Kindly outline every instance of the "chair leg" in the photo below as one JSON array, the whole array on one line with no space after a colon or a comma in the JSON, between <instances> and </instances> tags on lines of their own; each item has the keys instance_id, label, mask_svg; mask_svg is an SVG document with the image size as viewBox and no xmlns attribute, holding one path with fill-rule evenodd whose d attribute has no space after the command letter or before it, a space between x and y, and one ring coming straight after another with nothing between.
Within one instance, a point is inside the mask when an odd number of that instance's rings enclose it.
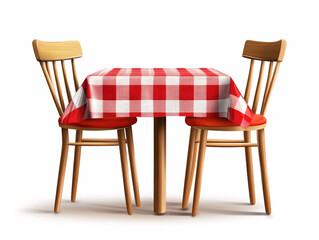
<instances>
[{"instance_id":1,"label":"chair leg","mask_svg":"<svg viewBox=\"0 0 319 240\"><path fill-rule=\"evenodd\" d=\"M195 143L193 158L193 162L191 171L191 175L190 177L191 181L190 188L191 188L194 175L195 170L196 162L198 155L198 151L200 139L201 131L200 129L197 129Z\"/></svg>"},{"instance_id":2,"label":"chair leg","mask_svg":"<svg viewBox=\"0 0 319 240\"><path fill-rule=\"evenodd\" d=\"M188 204L191 189L193 178L196 162L197 152L198 146L199 144L195 142L199 137L198 135L200 135L200 130L191 127L190 134L189 142L187 159L187 163L185 175L184 188L182 206L183 209L186 209Z\"/></svg>"},{"instance_id":3,"label":"chair leg","mask_svg":"<svg viewBox=\"0 0 319 240\"><path fill-rule=\"evenodd\" d=\"M269 215L271 214L271 206L270 195L268 179L267 166L266 159L265 140L265 136L264 129L257 131L258 149L260 161L261 173L263 189L264 199L266 213Z\"/></svg>"},{"instance_id":4,"label":"chair leg","mask_svg":"<svg viewBox=\"0 0 319 240\"><path fill-rule=\"evenodd\" d=\"M204 162L206 147L208 130L201 130L200 142L199 149L198 161L197 166L197 170L195 184L194 196L193 203L192 216L196 216L197 214L199 202L200 194L202 179L203 172Z\"/></svg>"},{"instance_id":5,"label":"chair leg","mask_svg":"<svg viewBox=\"0 0 319 240\"><path fill-rule=\"evenodd\" d=\"M250 202L252 205L255 205L256 200L255 199L255 193L254 174L253 169L252 152L251 147L245 147L246 165L247 170L248 186L249 190ZM250 143L251 141L251 131L244 131L244 140L246 143Z\"/></svg>"},{"instance_id":6,"label":"chair leg","mask_svg":"<svg viewBox=\"0 0 319 240\"><path fill-rule=\"evenodd\" d=\"M60 211L60 207L62 196L64 180L66 168L68 152L68 143L69 141L68 130L62 128L62 146L60 163L58 179L57 186L55 203L54 210L54 212L58 213Z\"/></svg>"},{"instance_id":7,"label":"chair leg","mask_svg":"<svg viewBox=\"0 0 319 240\"><path fill-rule=\"evenodd\" d=\"M76 201L77 188L78 182L79 172L80 164L81 150L81 146L75 146L74 160L73 173L72 188L71 197L71 201L74 202ZM81 130L77 130L76 133L76 142L81 142L82 140L82 135L83 131Z\"/></svg>"},{"instance_id":8,"label":"chair leg","mask_svg":"<svg viewBox=\"0 0 319 240\"><path fill-rule=\"evenodd\" d=\"M139 207L140 205L140 197L139 188L137 171L135 157L134 144L133 140L132 127L130 126L125 129L127 138L127 143L128 147L129 157L130 162L132 179L136 206Z\"/></svg>"},{"instance_id":9,"label":"chair leg","mask_svg":"<svg viewBox=\"0 0 319 240\"><path fill-rule=\"evenodd\" d=\"M131 196L130 192L129 177L127 160L126 145L125 140L124 129L119 129L118 131L117 129L118 136L119 146L121 162L123 179L125 195L127 211L130 216L132 213Z\"/></svg>"}]
</instances>

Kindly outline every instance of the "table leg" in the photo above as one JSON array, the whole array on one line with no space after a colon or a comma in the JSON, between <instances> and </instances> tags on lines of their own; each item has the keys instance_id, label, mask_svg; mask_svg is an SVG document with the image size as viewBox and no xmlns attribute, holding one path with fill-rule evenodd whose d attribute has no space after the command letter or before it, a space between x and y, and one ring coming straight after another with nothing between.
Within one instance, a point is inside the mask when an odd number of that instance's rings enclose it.
<instances>
[{"instance_id":1,"label":"table leg","mask_svg":"<svg viewBox=\"0 0 319 240\"><path fill-rule=\"evenodd\" d=\"M154 120L154 212L158 214L162 214L166 212L166 117L155 117Z\"/></svg>"}]
</instances>

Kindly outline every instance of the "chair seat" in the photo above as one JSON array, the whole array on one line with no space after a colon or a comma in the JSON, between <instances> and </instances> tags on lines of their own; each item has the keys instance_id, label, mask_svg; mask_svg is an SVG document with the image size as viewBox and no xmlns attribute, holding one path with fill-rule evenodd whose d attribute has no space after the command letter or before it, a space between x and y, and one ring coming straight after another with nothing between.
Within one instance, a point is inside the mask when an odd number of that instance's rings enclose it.
<instances>
[{"instance_id":1,"label":"chair seat","mask_svg":"<svg viewBox=\"0 0 319 240\"><path fill-rule=\"evenodd\" d=\"M137 122L137 118L135 117L107 117L109 118L95 119L91 119L85 120L77 123L73 123L63 126L70 126L88 128L119 128L131 126ZM61 116L59 119L59 124L61 124L62 118Z\"/></svg>"},{"instance_id":2,"label":"chair seat","mask_svg":"<svg viewBox=\"0 0 319 240\"><path fill-rule=\"evenodd\" d=\"M186 117L185 120L186 124L190 126L194 126L213 127L234 127L238 126L234 123L225 118L204 117L203 117ZM267 121L265 117L261 115L257 114L255 114L249 126L257 126L265 124Z\"/></svg>"}]
</instances>

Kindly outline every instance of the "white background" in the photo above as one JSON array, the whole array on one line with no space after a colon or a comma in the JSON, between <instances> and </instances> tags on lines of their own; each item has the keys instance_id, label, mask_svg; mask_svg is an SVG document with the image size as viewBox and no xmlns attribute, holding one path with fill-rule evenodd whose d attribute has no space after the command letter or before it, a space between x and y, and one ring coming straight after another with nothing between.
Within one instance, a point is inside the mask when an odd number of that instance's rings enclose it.
<instances>
[{"instance_id":1,"label":"white background","mask_svg":"<svg viewBox=\"0 0 319 240\"><path fill-rule=\"evenodd\" d=\"M110 239L125 238L152 239L177 238L252 239L291 238L318 239L319 187L318 167L318 86L318 8L315 1L206 1L202 0L190 1L94 1L38 1L2 1L0 8L1 127L0 192L0 239L71 239ZM48 41L80 40L85 56L77 61L78 75L81 83L88 74L106 67L212 67L231 75L243 94L248 72L249 61L241 57L245 40L275 41L281 39L287 39L286 56L281 66L267 114L266 143L273 215L265 216L257 150L253 149L257 204L250 207L243 149L207 149L199 212L196 218L191 217L192 192L188 211L181 210L181 205L189 131L182 117L168 117L167 125L167 214L159 216L152 213L153 189L153 118L141 118L133 128L142 205L139 209L133 206L133 215L129 217L126 213L118 147L83 148L77 202L70 203L73 156L73 148L70 149L60 214L54 214L53 209L60 154L61 134L57 122L58 116L39 65L35 59L31 43L33 39ZM115 133L103 132L91 136L115 136ZM217 133L210 133L209 137L224 136Z\"/></svg>"}]
</instances>

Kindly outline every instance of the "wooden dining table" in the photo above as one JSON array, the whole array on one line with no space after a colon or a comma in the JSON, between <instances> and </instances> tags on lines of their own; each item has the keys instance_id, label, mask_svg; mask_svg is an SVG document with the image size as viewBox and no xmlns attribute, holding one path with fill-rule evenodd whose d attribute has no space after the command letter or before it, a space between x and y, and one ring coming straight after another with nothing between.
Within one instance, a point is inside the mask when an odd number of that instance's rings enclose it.
<instances>
[{"instance_id":1,"label":"wooden dining table","mask_svg":"<svg viewBox=\"0 0 319 240\"><path fill-rule=\"evenodd\" d=\"M62 124L68 124L82 121L88 119L93 119L107 117L154 117L154 213L161 214L166 213L166 116L212 117L221 117L226 118L240 126L246 128L254 115L243 98L231 77L213 68L107 68L88 75L66 109L62 118Z\"/></svg>"}]
</instances>

